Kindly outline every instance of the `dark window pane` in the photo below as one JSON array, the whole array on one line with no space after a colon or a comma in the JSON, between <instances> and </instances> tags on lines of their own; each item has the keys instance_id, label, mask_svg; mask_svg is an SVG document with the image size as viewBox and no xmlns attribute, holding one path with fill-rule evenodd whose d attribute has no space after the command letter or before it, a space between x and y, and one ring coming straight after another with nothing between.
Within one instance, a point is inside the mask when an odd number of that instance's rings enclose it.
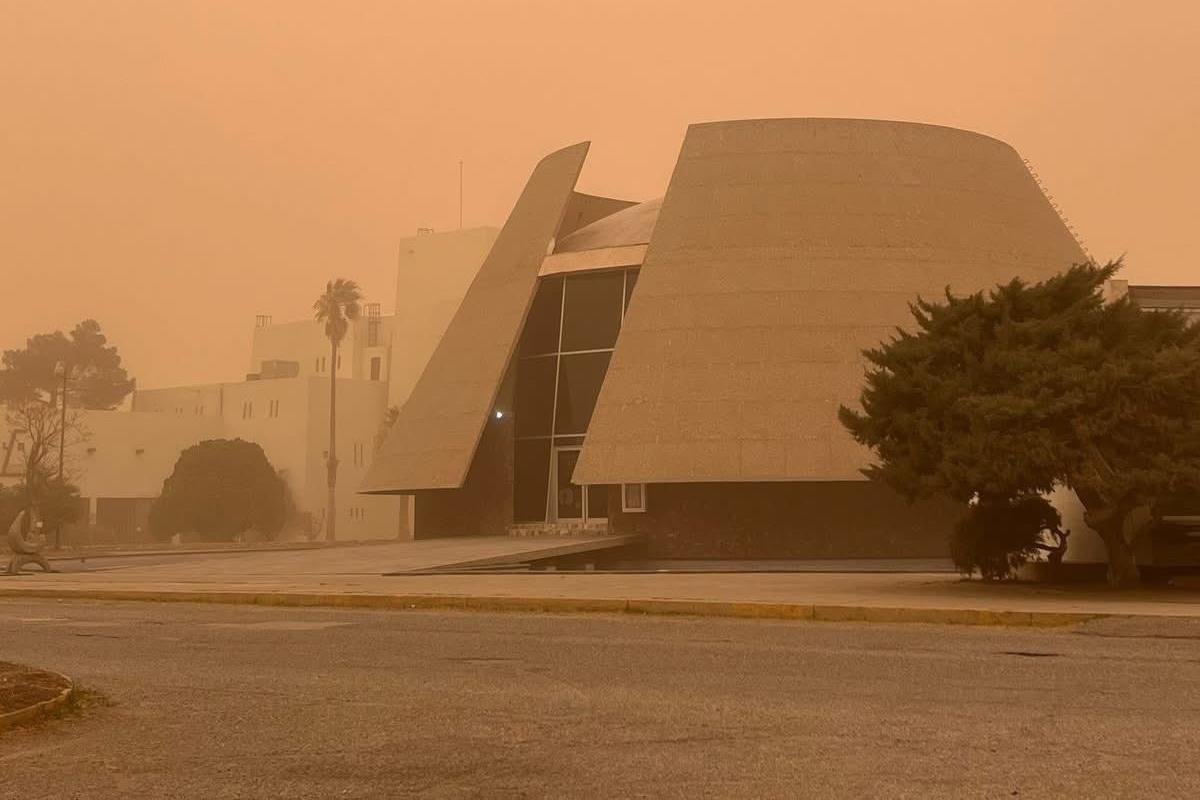
<instances>
[{"instance_id":1,"label":"dark window pane","mask_svg":"<svg viewBox=\"0 0 1200 800\"><path fill-rule=\"evenodd\" d=\"M627 309L636 283L639 275L639 269L626 269L625 288L625 308Z\"/></svg>"},{"instance_id":2,"label":"dark window pane","mask_svg":"<svg viewBox=\"0 0 1200 800\"><path fill-rule=\"evenodd\" d=\"M585 434L612 354L605 352L568 355L561 356L557 413L555 427L555 434Z\"/></svg>"},{"instance_id":3,"label":"dark window pane","mask_svg":"<svg viewBox=\"0 0 1200 800\"><path fill-rule=\"evenodd\" d=\"M555 381L556 357L551 356L518 360L517 381L515 400L516 436L528 436L549 435L551 431Z\"/></svg>"},{"instance_id":4,"label":"dark window pane","mask_svg":"<svg viewBox=\"0 0 1200 800\"><path fill-rule=\"evenodd\" d=\"M515 442L514 483L514 520L518 522L546 522L546 506L550 464L550 439L543 440L519 440Z\"/></svg>"},{"instance_id":5,"label":"dark window pane","mask_svg":"<svg viewBox=\"0 0 1200 800\"><path fill-rule=\"evenodd\" d=\"M559 436L555 437L554 442L555 446L559 447L574 446L582 446L585 437L581 435L576 436Z\"/></svg>"},{"instance_id":6,"label":"dark window pane","mask_svg":"<svg viewBox=\"0 0 1200 800\"><path fill-rule=\"evenodd\" d=\"M579 455L579 450L557 450L557 456L556 513L557 519L579 519L583 517L583 488L576 484L571 480Z\"/></svg>"},{"instance_id":7,"label":"dark window pane","mask_svg":"<svg viewBox=\"0 0 1200 800\"><path fill-rule=\"evenodd\" d=\"M623 279L621 270L603 273L572 275L566 279L563 313L562 352L572 351L613 348L620 325Z\"/></svg>"},{"instance_id":8,"label":"dark window pane","mask_svg":"<svg viewBox=\"0 0 1200 800\"><path fill-rule=\"evenodd\" d=\"M605 518L608 516L607 509L607 503L609 492L609 486L605 485L591 485L587 486L588 504L587 514L589 518Z\"/></svg>"},{"instance_id":9,"label":"dark window pane","mask_svg":"<svg viewBox=\"0 0 1200 800\"><path fill-rule=\"evenodd\" d=\"M558 347L559 325L561 311L563 282L561 276L553 276L540 280L523 332L519 351L521 355L528 355L557 352Z\"/></svg>"}]
</instances>

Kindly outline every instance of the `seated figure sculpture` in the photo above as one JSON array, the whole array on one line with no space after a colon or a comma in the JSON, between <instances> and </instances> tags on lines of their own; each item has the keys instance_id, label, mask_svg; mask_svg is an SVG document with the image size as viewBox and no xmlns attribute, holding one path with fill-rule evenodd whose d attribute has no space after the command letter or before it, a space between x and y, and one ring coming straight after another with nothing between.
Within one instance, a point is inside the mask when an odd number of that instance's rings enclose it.
<instances>
[{"instance_id":1,"label":"seated figure sculpture","mask_svg":"<svg viewBox=\"0 0 1200 800\"><path fill-rule=\"evenodd\" d=\"M13 575L18 574L27 563L36 563L46 572L54 571L41 552L45 544L45 537L37 532L37 511L28 512L23 509L11 523L7 536L7 542L12 554L8 567L8 574Z\"/></svg>"}]
</instances>

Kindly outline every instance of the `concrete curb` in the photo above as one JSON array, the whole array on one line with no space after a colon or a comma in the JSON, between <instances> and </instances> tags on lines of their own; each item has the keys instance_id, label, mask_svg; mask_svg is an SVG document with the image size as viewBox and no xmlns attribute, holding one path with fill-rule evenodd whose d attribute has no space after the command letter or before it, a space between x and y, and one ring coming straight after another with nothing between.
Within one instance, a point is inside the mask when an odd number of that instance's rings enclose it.
<instances>
[{"instance_id":1,"label":"concrete curb","mask_svg":"<svg viewBox=\"0 0 1200 800\"><path fill-rule=\"evenodd\" d=\"M274 545L268 544L222 547L181 547L177 549L168 547L154 549L126 550L71 551L63 550L44 550L43 554L50 562L61 561L99 560L106 558L133 558L169 555L211 555L257 553L296 552L324 549L333 549L363 547L378 545L395 544L398 539L380 539L376 540L321 542L292 542Z\"/></svg>"},{"instance_id":2,"label":"concrete curb","mask_svg":"<svg viewBox=\"0 0 1200 800\"><path fill-rule=\"evenodd\" d=\"M401 595L314 593L60 589L0 589L0 597L161 602L186 602L255 605L279 607L313 607L411 610L457 610L503 612L604 613L851 622L953 624L958 625L1036 627L1054 627L1076 624L1102 618L1131 616L1127 614L894 607L692 600L525 597L445 595Z\"/></svg>"},{"instance_id":3,"label":"concrete curb","mask_svg":"<svg viewBox=\"0 0 1200 800\"><path fill-rule=\"evenodd\" d=\"M58 696L5 714L0 714L0 732L21 724L34 720L53 711L67 703L73 695L76 688L72 679L65 675L48 670L39 670L48 674L57 675L65 680L68 684L67 688L63 689Z\"/></svg>"}]
</instances>

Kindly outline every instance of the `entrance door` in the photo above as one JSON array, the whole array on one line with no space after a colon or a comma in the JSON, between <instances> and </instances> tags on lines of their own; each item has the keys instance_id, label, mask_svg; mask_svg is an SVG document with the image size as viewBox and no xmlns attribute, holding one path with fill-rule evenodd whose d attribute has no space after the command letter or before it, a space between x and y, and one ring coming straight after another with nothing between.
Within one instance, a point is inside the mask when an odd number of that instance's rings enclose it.
<instances>
[{"instance_id":1,"label":"entrance door","mask_svg":"<svg viewBox=\"0 0 1200 800\"><path fill-rule=\"evenodd\" d=\"M585 493L582 487L572 482L571 478L580 453L578 448L560 448L555 450L556 461L555 466L555 519L560 520L583 520L585 515Z\"/></svg>"}]
</instances>

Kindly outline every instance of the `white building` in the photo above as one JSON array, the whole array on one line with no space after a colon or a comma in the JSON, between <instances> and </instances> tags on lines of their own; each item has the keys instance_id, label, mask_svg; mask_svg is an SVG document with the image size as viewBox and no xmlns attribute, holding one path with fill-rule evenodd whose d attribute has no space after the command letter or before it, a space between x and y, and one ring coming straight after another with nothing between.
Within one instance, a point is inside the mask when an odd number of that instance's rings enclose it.
<instances>
[{"instance_id":1,"label":"white building","mask_svg":"<svg viewBox=\"0 0 1200 800\"><path fill-rule=\"evenodd\" d=\"M382 315L379 303L367 303L340 346L337 363L331 363L330 345L320 322L305 320L276 324L265 314L258 317L251 342L249 370L244 381L139 390L132 396L131 411L87 411L80 414L85 441L67 448L67 472L87 504L86 524L71 532L71 540L128 541L149 538L148 511L183 449L209 438L239 438L258 443L287 483L298 513L283 535L291 538L322 537L327 493L326 462L328 445L330 373L337 377L338 539L351 540L396 538L410 533L408 498L360 495L357 491L390 406L402 407L496 237L495 228L477 228L447 233L424 233L400 242L394 314ZM19 481L23 448L20 432L4 432L0 481Z\"/></svg>"}]
</instances>

